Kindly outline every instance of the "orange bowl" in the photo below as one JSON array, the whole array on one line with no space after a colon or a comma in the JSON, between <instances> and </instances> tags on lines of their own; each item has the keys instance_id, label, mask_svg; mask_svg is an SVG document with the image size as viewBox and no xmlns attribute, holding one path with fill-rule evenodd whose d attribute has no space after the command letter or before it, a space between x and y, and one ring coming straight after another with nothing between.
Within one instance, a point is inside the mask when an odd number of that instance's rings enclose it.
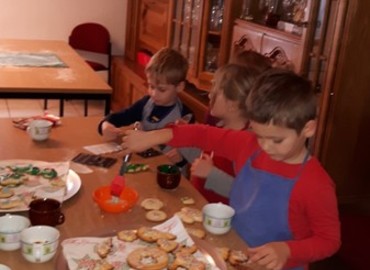
<instances>
[{"instance_id":1,"label":"orange bowl","mask_svg":"<svg viewBox=\"0 0 370 270\"><path fill-rule=\"evenodd\" d=\"M110 186L103 186L96 189L93 193L93 197L94 201L98 204L101 209L107 212L116 213L128 211L130 209L134 206L138 199L138 195L137 191L131 188L126 186L120 195L118 201L113 200L113 197L110 192Z\"/></svg>"}]
</instances>

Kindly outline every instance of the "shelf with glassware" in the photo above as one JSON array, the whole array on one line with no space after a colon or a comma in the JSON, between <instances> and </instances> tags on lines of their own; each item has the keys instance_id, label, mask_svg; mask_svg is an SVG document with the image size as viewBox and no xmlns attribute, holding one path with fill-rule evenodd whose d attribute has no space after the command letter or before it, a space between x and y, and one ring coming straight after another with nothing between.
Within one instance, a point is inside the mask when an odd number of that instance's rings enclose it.
<instances>
[{"instance_id":1,"label":"shelf with glassware","mask_svg":"<svg viewBox=\"0 0 370 270\"><path fill-rule=\"evenodd\" d=\"M240 7L242 4L242 0L230 0L226 1L220 0L188 0L186 1L174 1L174 15L172 21L172 35L171 46L184 54L189 61L190 66L188 80L198 88L204 90L210 89L214 71L220 66L228 62L230 49L232 28L232 21L236 18L240 16Z\"/></svg>"},{"instance_id":2,"label":"shelf with glassware","mask_svg":"<svg viewBox=\"0 0 370 270\"><path fill-rule=\"evenodd\" d=\"M275 66L283 67L294 71L301 74L307 73L308 50L310 37L314 32L313 26L306 23L313 12L310 0L262 0L258 1L246 0L243 3L243 10L239 19L235 20L232 39L233 43L231 54L235 48L246 50L254 50L271 58Z\"/></svg>"},{"instance_id":3,"label":"shelf with glassware","mask_svg":"<svg viewBox=\"0 0 370 270\"><path fill-rule=\"evenodd\" d=\"M311 5L312 0L258 0L260 1L252 0L244 0L243 3L242 13L240 17L242 19L247 20L270 27L275 28L301 36L305 25L307 24L310 13Z\"/></svg>"}]
</instances>

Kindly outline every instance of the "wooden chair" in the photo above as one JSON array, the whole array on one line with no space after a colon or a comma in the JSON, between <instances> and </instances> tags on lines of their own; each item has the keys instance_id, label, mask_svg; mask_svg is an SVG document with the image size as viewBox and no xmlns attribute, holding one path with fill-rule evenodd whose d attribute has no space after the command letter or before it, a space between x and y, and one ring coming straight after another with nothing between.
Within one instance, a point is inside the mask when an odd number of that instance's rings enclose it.
<instances>
[{"instance_id":1,"label":"wooden chair","mask_svg":"<svg viewBox=\"0 0 370 270\"><path fill-rule=\"evenodd\" d=\"M105 63L90 60L85 58L86 63L95 71L107 71L107 76L108 82L110 85L111 52L111 44L109 31L105 27L100 24L96 23L89 22L87 23L79 24L73 29L69 38L69 45L73 48L77 50L82 52L93 53L106 58ZM86 98L84 101L84 115L87 116L88 114L88 101ZM47 99L45 99L44 104L44 109L47 109ZM63 100L60 100L60 106L64 106Z\"/></svg>"}]
</instances>

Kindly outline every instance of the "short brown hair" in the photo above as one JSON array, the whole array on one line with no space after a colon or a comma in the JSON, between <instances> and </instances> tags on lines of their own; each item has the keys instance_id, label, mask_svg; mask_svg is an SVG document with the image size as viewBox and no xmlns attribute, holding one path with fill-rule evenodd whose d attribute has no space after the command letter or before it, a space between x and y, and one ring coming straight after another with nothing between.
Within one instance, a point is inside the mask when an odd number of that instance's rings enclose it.
<instances>
[{"instance_id":1,"label":"short brown hair","mask_svg":"<svg viewBox=\"0 0 370 270\"><path fill-rule=\"evenodd\" d=\"M167 83L175 85L179 84L181 82L186 80L187 73L188 69L188 61L184 58L182 54L173 49L169 48L161 48L158 52L154 54L145 68L145 72L150 74L156 77L162 77L166 79Z\"/></svg>"},{"instance_id":2,"label":"short brown hair","mask_svg":"<svg viewBox=\"0 0 370 270\"><path fill-rule=\"evenodd\" d=\"M271 69L262 74L255 83L247 100L248 117L252 121L263 124L271 124L294 129L299 134L307 122L316 118L317 110L316 97L309 81L298 75L290 71L279 69Z\"/></svg>"},{"instance_id":3,"label":"short brown hair","mask_svg":"<svg viewBox=\"0 0 370 270\"><path fill-rule=\"evenodd\" d=\"M271 68L272 64L269 58L257 52L250 50L245 50L235 54L230 60L230 63L236 64L244 66L248 68L253 68L257 70L257 71L261 73Z\"/></svg>"},{"instance_id":4,"label":"short brown hair","mask_svg":"<svg viewBox=\"0 0 370 270\"><path fill-rule=\"evenodd\" d=\"M246 99L259 73L254 69L234 64L228 64L219 68L218 68L214 76L214 83L220 92L224 95L226 99L238 102L238 107L241 111L244 117L247 117Z\"/></svg>"}]
</instances>

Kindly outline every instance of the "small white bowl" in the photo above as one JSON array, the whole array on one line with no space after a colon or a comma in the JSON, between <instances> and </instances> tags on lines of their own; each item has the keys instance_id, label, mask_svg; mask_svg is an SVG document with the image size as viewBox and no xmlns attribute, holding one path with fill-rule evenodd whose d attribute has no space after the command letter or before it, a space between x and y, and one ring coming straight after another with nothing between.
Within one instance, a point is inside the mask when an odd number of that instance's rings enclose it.
<instances>
[{"instance_id":1,"label":"small white bowl","mask_svg":"<svg viewBox=\"0 0 370 270\"><path fill-rule=\"evenodd\" d=\"M231 228L231 222L233 217L236 211L231 207L225 204L221 203L209 203L204 206L202 211L203 213L203 225L206 230L211 233L218 235L227 233Z\"/></svg>"},{"instance_id":2,"label":"small white bowl","mask_svg":"<svg viewBox=\"0 0 370 270\"><path fill-rule=\"evenodd\" d=\"M19 249L21 245L20 238L20 233L26 228L30 226L30 221L28 218L18 215L13 215L7 214L4 216L0 217L0 249L10 251L14 250Z\"/></svg>"},{"instance_id":3,"label":"small white bowl","mask_svg":"<svg viewBox=\"0 0 370 270\"><path fill-rule=\"evenodd\" d=\"M12 269L7 266L3 264L0 264L0 270L10 270Z\"/></svg>"}]
</instances>

